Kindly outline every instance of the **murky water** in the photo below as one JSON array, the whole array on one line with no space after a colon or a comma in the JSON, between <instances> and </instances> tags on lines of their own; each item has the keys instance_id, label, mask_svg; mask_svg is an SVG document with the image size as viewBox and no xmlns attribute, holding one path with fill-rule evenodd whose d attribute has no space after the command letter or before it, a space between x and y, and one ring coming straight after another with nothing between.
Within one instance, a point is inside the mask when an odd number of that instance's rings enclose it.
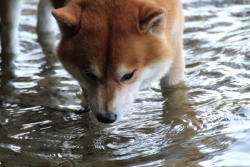
<instances>
[{"instance_id":1,"label":"murky water","mask_svg":"<svg viewBox=\"0 0 250 167\"><path fill-rule=\"evenodd\" d=\"M185 87L167 90L164 97L159 90L158 83L153 84L153 88L141 91L139 97L125 116L122 121L111 125L98 124L90 120L90 114L77 112L80 108L79 87L75 81L66 73L59 62L49 52L45 55L37 41L35 30L36 18L36 0L27 0L24 6L20 29L20 43L22 51L15 61L16 69L11 72L1 69L0 108L0 166L9 167L46 167L61 166L65 167L74 166L100 166L105 167L124 166L209 166L250 165L250 48L250 0L183 0L184 4L186 20L184 37L186 64L186 70Z\"/></svg>"}]
</instances>

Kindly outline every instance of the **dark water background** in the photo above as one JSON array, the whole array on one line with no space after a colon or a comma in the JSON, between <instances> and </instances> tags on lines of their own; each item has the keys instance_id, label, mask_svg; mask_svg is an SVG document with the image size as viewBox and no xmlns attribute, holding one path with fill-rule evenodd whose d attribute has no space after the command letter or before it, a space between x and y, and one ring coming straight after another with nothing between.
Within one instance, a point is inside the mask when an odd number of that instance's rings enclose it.
<instances>
[{"instance_id":1,"label":"dark water background","mask_svg":"<svg viewBox=\"0 0 250 167\"><path fill-rule=\"evenodd\" d=\"M0 91L0 166L9 167L47 167L61 166L66 167L75 166L79 167L92 166L108 167L117 166L134 166L138 167L155 166L168 166L172 167L179 166L237 166L241 165L250 166L250 14L250 0L183 0L186 20L184 37L186 64L186 70L185 87L173 89L166 91L166 97L162 97L157 83L153 84L153 88L141 91L139 97L125 116L122 121L111 125L98 124L90 120L91 116L87 113L76 113L80 108L79 87L75 81L68 75L55 58L53 54L44 54L38 42L35 28L36 22L36 0L27 0L23 7L20 29L20 36L21 53L15 60L16 68L14 72L15 77L11 77L11 73L1 70Z\"/></svg>"}]
</instances>

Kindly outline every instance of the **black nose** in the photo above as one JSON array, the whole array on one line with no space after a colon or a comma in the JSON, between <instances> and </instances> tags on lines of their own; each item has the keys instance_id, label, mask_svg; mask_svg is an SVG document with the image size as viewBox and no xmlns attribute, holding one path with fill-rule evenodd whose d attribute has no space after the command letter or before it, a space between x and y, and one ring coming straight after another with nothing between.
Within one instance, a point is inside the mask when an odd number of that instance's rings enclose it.
<instances>
[{"instance_id":1,"label":"black nose","mask_svg":"<svg viewBox=\"0 0 250 167\"><path fill-rule=\"evenodd\" d=\"M117 115L113 113L107 113L103 114L105 113L102 114L100 113L96 115L98 121L104 123L112 123L116 121L117 117Z\"/></svg>"}]
</instances>

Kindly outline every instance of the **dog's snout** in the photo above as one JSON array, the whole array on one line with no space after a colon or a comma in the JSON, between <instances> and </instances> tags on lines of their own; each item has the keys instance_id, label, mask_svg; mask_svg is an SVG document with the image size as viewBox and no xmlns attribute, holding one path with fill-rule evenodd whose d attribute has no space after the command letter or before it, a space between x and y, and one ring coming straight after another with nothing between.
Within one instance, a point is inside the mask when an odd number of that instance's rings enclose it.
<instances>
[{"instance_id":1,"label":"dog's snout","mask_svg":"<svg viewBox=\"0 0 250 167\"><path fill-rule=\"evenodd\" d=\"M112 123L116 121L117 117L117 115L113 113L100 113L96 115L98 121L104 123Z\"/></svg>"}]
</instances>

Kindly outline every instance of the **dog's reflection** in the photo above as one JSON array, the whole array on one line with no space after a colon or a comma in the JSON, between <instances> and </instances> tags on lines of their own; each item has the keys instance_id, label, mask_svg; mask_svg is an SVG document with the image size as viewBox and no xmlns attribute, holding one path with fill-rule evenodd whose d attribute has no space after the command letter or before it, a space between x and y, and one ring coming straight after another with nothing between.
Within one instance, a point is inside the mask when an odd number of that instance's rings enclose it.
<instances>
[{"instance_id":1,"label":"dog's reflection","mask_svg":"<svg viewBox=\"0 0 250 167\"><path fill-rule=\"evenodd\" d=\"M173 130L176 126L181 126L183 129L183 134L191 137L195 135L197 132L202 126L202 122L201 120L197 118L195 110L192 107L192 105L188 95L188 87L187 87L183 84L173 87L166 89L162 92L163 97L166 99L163 105L163 114L162 118L164 123L169 124L171 124ZM186 137L188 136L184 136L182 137Z\"/></svg>"}]
</instances>

